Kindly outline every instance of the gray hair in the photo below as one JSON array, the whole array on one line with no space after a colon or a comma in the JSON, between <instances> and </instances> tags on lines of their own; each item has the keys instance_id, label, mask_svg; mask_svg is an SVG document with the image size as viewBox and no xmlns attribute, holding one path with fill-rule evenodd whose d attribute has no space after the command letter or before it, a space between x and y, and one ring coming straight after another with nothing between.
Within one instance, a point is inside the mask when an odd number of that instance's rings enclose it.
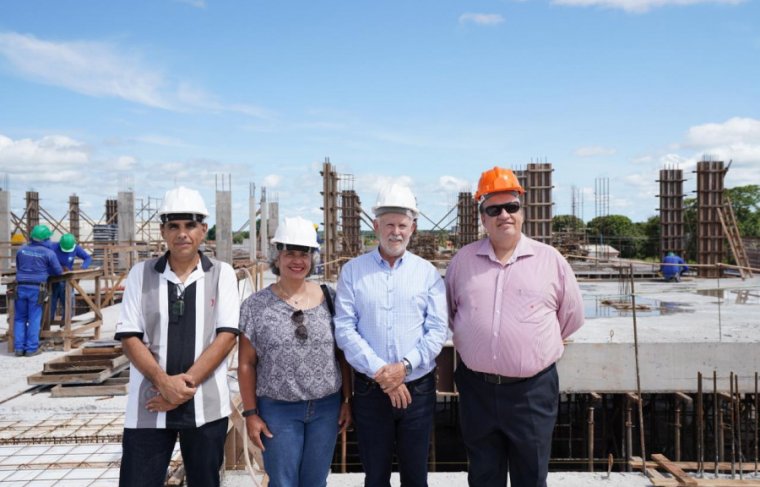
<instances>
[{"instance_id":1,"label":"gray hair","mask_svg":"<svg viewBox=\"0 0 760 487\"><path fill-rule=\"evenodd\" d=\"M278 250L274 245L269 254L269 265L272 272L275 276L280 276L280 270L277 264L277 260L279 259L281 253L287 249ZM310 252L311 259L310 260L310 268L306 276L307 277L313 275L317 267L319 258L319 254L315 248L314 250Z\"/></svg>"},{"instance_id":2,"label":"gray hair","mask_svg":"<svg viewBox=\"0 0 760 487\"><path fill-rule=\"evenodd\" d=\"M405 215L413 220L417 220L417 213L409 209L400 207L379 207L374 210L375 217L377 218L383 215L390 213L396 213Z\"/></svg>"}]
</instances>

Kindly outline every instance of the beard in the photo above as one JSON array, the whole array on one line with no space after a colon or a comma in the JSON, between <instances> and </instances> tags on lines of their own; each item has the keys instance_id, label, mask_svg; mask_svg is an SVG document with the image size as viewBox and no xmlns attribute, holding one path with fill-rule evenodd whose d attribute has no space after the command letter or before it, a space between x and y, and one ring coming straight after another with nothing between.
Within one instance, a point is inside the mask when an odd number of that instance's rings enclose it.
<instances>
[{"instance_id":1,"label":"beard","mask_svg":"<svg viewBox=\"0 0 760 487\"><path fill-rule=\"evenodd\" d=\"M399 257L405 252L409 242L409 238L403 239L405 238L396 239L398 238L389 238L381 242L380 246L384 253L391 257Z\"/></svg>"}]
</instances>

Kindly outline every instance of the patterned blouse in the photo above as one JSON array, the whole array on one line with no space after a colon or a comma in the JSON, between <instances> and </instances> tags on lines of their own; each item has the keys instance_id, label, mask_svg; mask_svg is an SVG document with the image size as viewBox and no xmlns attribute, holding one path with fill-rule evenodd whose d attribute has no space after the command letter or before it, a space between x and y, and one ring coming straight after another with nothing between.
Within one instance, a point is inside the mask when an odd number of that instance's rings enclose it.
<instances>
[{"instance_id":1,"label":"patterned blouse","mask_svg":"<svg viewBox=\"0 0 760 487\"><path fill-rule=\"evenodd\" d=\"M248 338L255 349L258 358L256 395L284 401L295 401L319 399L339 391L342 383L340 369L335 355L336 349L331 316L326 302L304 311L304 323L308 335L305 340L297 337L295 332L298 325L293 321L292 316L296 309L276 295L270 286L248 297L241 306L239 327L242 333ZM334 289L328 288L334 300Z\"/></svg>"}]
</instances>

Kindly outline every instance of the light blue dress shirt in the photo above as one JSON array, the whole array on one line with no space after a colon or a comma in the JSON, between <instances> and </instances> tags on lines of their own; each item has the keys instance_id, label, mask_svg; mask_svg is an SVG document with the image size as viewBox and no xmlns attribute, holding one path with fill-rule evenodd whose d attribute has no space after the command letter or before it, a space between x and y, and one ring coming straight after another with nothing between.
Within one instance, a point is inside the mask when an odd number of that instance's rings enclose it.
<instances>
[{"instance_id":1,"label":"light blue dress shirt","mask_svg":"<svg viewBox=\"0 0 760 487\"><path fill-rule=\"evenodd\" d=\"M409 252L404 253L391 268L376 249L351 260L343 266L337 286L335 328L336 343L343 351L347 360L356 371L371 377L384 365L402 361L405 357L411 364L414 371L404 380L408 382L421 377L432 371L435 366L435 359L440 352L447 337L447 312L444 283L437 269L429 262Z\"/></svg>"}]
</instances>

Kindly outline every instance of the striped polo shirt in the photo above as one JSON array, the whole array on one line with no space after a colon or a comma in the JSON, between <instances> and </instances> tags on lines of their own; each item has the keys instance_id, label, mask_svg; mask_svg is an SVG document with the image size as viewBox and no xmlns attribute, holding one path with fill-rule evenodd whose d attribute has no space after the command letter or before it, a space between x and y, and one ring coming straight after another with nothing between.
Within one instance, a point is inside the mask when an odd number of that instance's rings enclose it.
<instances>
[{"instance_id":1,"label":"striped polo shirt","mask_svg":"<svg viewBox=\"0 0 760 487\"><path fill-rule=\"evenodd\" d=\"M132 268L127 278L115 338L120 339L131 336L140 337L162 368L169 376L186 372L214 340L219 332L238 334L239 310L240 306L235 273L230 265L202 255L198 265L183 284L168 265L168 253L161 257L140 262ZM168 412L152 413L145 408L146 401L155 395L150 382L135 367L131 367L125 428L179 428L198 427L231 414L226 360L224 360L208 378L198 386L194 398ZM170 307L183 292L184 311L179 317L170 315Z\"/></svg>"}]
</instances>

